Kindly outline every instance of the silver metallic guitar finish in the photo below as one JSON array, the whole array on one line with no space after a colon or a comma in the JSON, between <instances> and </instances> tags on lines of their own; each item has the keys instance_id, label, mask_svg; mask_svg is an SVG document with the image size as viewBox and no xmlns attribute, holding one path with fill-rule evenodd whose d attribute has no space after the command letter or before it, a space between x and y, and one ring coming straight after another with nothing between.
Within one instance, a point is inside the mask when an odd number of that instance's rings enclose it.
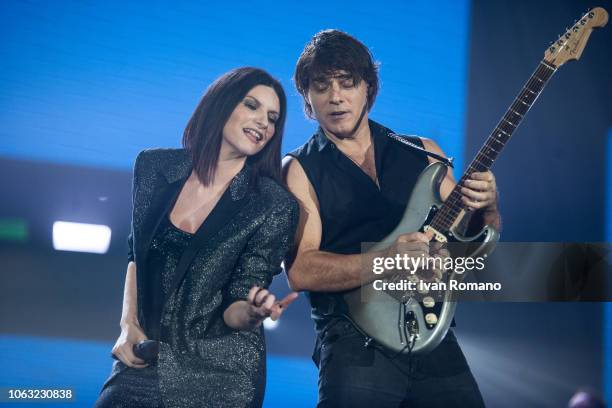
<instances>
[{"instance_id":1,"label":"silver metallic guitar finish","mask_svg":"<svg viewBox=\"0 0 612 408\"><path fill-rule=\"evenodd\" d=\"M388 349L400 353L411 353L416 354L430 352L443 340L451 324L456 307L453 292L446 291L437 323L430 330L427 326L421 304L412 298L404 303L382 291L374 289L373 284L370 283L344 295L344 299L348 307L348 318L367 336ZM439 187L447 172L446 166L441 163L433 163L423 170L417 181L402 219L396 228L384 239L369 250L374 251L381 250L392 244L400 235L421 230L433 209L442 207L443 203L439 193ZM491 252L499 238L498 232L490 226L485 226L475 237L465 237L452 230L450 234L452 240L463 242L480 242L475 251L467 256L483 256ZM417 323L418 331L411 349L407 346L410 344L405 324L410 323L405 317L411 310ZM451 272L450 279L461 280L464 276Z\"/></svg>"}]
</instances>

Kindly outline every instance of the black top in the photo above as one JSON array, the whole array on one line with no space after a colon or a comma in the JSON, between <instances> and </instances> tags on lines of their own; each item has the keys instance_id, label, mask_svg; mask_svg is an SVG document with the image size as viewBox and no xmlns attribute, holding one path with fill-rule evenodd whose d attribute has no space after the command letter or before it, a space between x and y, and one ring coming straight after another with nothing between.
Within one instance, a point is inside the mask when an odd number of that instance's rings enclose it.
<instances>
[{"instance_id":1,"label":"black top","mask_svg":"<svg viewBox=\"0 0 612 408\"><path fill-rule=\"evenodd\" d=\"M307 143L289 154L298 160L305 172L317 195L322 225L322 235L320 250L343 254L355 254L361 252L362 243L378 242L387 236L397 225L402 217L411 193L421 172L428 164L427 156L419 151L387 136L392 131L370 119L369 124L373 140L376 171L380 187L357 165L337 148L333 142L328 139L320 128ZM329 315L343 311L344 303L340 294L310 292L312 315L318 330L322 329L330 319ZM419 137L406 137L409 141L422 147L422 143Z\"/></svg>"},{"instance_id":2,"label":"black top","mask_svg":"<svg viewBox=\"0 0 612 408\"><path fill-rule=\"evenodd\" d=\"M151 312L145 316L146 321L143 326L147 328L147 338L155 340L166 340L161 338L160 327L161 315L164 303L168 299L170 290L176 274L176 268L181 256L187 247L193 235L180 229L173 225L169 218L169 213L163 218L152 241L146 267L150 276L146 283L144 299L148 304L144 306Z\"/></svg>"}]
</instances>

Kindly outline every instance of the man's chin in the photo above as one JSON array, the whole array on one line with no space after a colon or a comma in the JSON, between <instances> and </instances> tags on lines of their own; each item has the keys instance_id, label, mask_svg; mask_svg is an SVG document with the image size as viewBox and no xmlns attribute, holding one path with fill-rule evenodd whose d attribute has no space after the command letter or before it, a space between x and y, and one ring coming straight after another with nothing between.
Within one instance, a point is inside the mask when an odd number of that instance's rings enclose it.
<instances>
[{"instance_id":1,"label":"man's chin","mask_svg":"<svg viewBox=\"0 0 612 408\"><path fill-rule=\"evenodd\" d=\"M335 125L337 126L330 126L325 128L326 131L336 137L341 139L350 138L354 135L351 134L352 129L348 126L344 125L340 126Z\"/></svg>"}]
</instances>

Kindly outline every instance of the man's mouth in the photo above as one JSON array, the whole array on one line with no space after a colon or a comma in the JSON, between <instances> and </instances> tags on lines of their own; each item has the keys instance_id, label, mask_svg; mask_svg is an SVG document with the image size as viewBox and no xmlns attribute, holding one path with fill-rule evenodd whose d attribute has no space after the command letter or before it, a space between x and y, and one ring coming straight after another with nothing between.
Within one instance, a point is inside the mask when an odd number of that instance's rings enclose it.
<instances>
[{"instance_id":1,"label":"man's mouth","mask_svg":"<svg viewBox=\"0 0 612 408\"><path fill-rule=\"evenodd\" d=\"M243 130L247 136L252 139L253 142L257 143L263 140L263 134L260 132L254 129L250 128L244 128Z\"/></svg>"},{"instance_id":2,"label":"man's mouth","mask_svg":"<svg viewBox=\"0 0 612 408\"><path fill-rule=\"evenodd\" d=\"M340 119L345 117L349 112L347 111L335 111L328 114L334 119Z\"/></svg>"}]
</instances>

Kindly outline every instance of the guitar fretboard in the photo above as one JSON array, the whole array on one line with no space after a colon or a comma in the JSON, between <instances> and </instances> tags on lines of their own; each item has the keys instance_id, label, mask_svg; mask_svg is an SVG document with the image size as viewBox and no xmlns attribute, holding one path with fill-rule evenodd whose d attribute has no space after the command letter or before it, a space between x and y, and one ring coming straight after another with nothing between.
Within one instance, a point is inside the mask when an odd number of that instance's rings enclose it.
<instances>
[{"instance_id":1,"label":"guitar fretboard","mask_svg":"<svg viewBox=\"0 0 612 408\"><path fill-rule=\"evenodd\" d=\"M440 232L447 233L456 220L461 211L465 206L461 200L460 188L464 181L474 172L483 172L489 170L512 135L526 114L534 103L557 68L543 59L539 65L489 136L486 141L470 164L444 204L434 216L430 224L434 228Z\"/></svg>"}]
</instances>

